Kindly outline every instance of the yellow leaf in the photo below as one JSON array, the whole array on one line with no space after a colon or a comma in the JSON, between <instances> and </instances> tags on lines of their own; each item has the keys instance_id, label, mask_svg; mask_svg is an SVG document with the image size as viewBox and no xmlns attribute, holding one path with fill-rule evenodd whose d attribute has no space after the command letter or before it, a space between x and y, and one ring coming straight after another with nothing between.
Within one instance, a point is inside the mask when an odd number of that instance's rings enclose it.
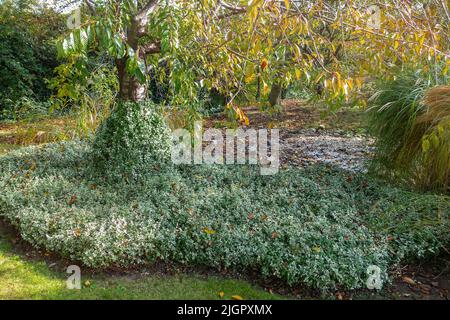
<instances>
[{"instance_id":1,"label":"yellow leaf","mask_svg":"<svg viewBox=\"0 0 450 320\"><path fill-rule=\"evenodd\" d=\"M293 46L295 58L297 59L301 59L301 55L302 56L300 47L296 44L293 45Z\"/></svg>"},{"instance_id":2,"label":"yellow leaf","mask_svg":"<svg viewBox=\"0 0 450 320\"><path fill-rule=\"evenodd\" d=\"M290 8L290 0L284 0L285 6L288 11Z\"/></svg>"},{"instance_id":3,"label":"yellow leaf","mask_svg":"<svg viewBox=\"0 0 450 320\"><path fill-rule=\"evenodd\" d=\"M244 300L241 296L237 295L234 295L230 298L233 300Z\"/></svg>"},{"instance_id":4,"label":"yellow leaf","mask_svg":"<svg viewBox=\"0 0 450 320\"><path fill-rule=\"evenodd\" d=\"M222 298L224 297L224 292L222 291L218 293L219 297Z\"/></svg>"},{"instance_id":5,"label":"yellow leaf","mask_svg":"<svg viewBox=\"0 0 450 320\"><path fill-rule=\"evenodd\" d=\"M321 251L321 247L320 246L316 246L311 249L316 253L320 253Z\"/></svg>"},{"instance_id":6,"label":"yellow leaf","mask_svg":"<svg viewBox=\"0 0 450 320\"><path fill-rule=\"evenodd\" d=\"M231 41L233 38L233 34L231 30L227 33L226 39L227 41Z\"/></svg>"},{"instance_id":7,"label":"yellow leaf","mask_svg":"<svg viewBox=\"0 0 450 320\"><path fill-rule=\"evenodd\" d=\"M320 79L321 80L324 75L323 71L322 73L321 73L316 77L315 82L315 83L319 83Z\"/></svg>"},{"instance_id":8,"label":"yellow leaf","mask_svg":"<svg viewBox=\"0 0 450 320\"><path fill-rule=\"evenodd\" d=\"M81 230L78 228L73 231L73 232L76 237L82 236L81 235Z\"/></svg>"},{"instance_id":9,"label":"yellow leaf","mask_svg":"<svg viewBox=\"0 0 450 320\"><path fill-rule=\"evenodd\" d=\"M422 150L423 152L427 152L430 148L430 141L426 139L422 141Z\"/></svg>"},{"instance_id":10,"label":"yellow leaf","mask_svg":"<svg viewBox=\"0 0 450 320\"><path fill-rule=\"evenodd\" d=\"M216 231L213 230L206 227L203 229L204 232L210 235L216 234Z\"/></svg>"},{"instance_id":11,"label":"yellow leaf","mask_svg":"<svg viewBox=\"0 0 450 320\"><path fill-rule=\"evenodd\" d=\"M267 95L269 92L269 87L265 81L263 81L263 95Z\"/></svg>"}]
</instances>

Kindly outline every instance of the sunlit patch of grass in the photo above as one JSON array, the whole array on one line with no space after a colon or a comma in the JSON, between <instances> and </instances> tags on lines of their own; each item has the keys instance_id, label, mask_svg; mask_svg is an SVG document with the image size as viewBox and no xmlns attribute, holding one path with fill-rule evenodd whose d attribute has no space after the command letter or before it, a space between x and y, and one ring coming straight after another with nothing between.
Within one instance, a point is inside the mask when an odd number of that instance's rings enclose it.
<instances>
[{"instance_id":1,"label":"sunlit patch of grass","mask_svg":"<svg viewBox=\"0 0 450 320\"><path fill-rule=\"evenodd\" d=\"M6 144L0 143L0 155L5 154L9 152L18 148L20 147L18 145L10 144Z\"/></svg>"},{"instance_id":2,"label":"sunlit patch of grass","mask_svg":"<svg viewBox=\"0 0 450 320\"><path fill-rule=\"evenodd\" d=\"M0 300L5 299L123 299L221 299L218 292L224 292L224 299L229 299L234 295L239 295L245 299L282 299L283 297L266 291L242 280L222 279L215 276L207 277L192 275L161 275L119 276L110 276L106 274L96 275L83 275L82 269L82 290L68 290L66 284L68 274L51 270L45 262L27 259L15 252L4 231L0 229Z\"/></svg>"},{"instance_id":3,"label":"sunlit patch of grass","mask_svg":"<svg viewBox=\"0 0 450 320\"><path fill-rule=\"evenodd\" d=\"M55 118L47 118L34 121L24 121L0 125L0 143L7 144L13 144L25 146L32 144L38 144L68 140L72 139L76 134L76 120L71 117L59 117Z\"/></svg>"}]
</instances>

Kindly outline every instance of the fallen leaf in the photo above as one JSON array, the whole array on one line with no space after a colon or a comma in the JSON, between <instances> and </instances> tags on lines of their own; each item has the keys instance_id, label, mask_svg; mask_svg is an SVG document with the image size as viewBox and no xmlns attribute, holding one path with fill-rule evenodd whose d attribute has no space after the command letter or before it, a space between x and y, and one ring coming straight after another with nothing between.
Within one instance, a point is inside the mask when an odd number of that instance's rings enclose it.
<instances>
[{"instance_id":1,"label":"fallen leaf","mask_svg":"<svg viewBox=\"0 0 450 320\"><path fill-rule=\"evenodd\" d=\"M273 238L271 239L276 239L278 237L278 233L277 232L273 232L271 236Z\"/></svg>"},{"instance_id":2,"label":"fallen leaf","mask_svg":"<svg viewBox=\"0 0 450 320\"><path fill-rule=\"evenodd\" d=\"M240 296L238 295L234 295L230 298L233 300L242 300L244 299Z\"/></svg>"},{"instance_id":3,"label":"fallen leaf","mask_svg":"<svg viewBox=\"0 0 450 320\"><path fill-rule=\"evenodd\" d=\"M88 280L84 282L84 285L87 287L89 287L91 284L89 280Z\"/></svg>"},{"instance_id":4,"label":"fallen leaf","mask_svg":"<svg viewBox=\"0 0 450 320\"><path fill-rule=\"evenodd\" d=\"M412 279L409 277L405 276L402 278L403 282L404 282L411 285L416 285L416 282Z\"/></svg>"},{"instance_id":5,"label":"fallen leaf","mask_svg":"<svg viewBox=\"0 0 450 320\"><path fill-rule=\"evenodd\" d=\"M251 220L255 219L254 218L254 214L252 213L251 213L248 215L248 219Z\"/></svg>"},{"instance_id":6,"label":"fallen leaf","mask_svg":"<svg viewBox=\"0 0 450 320\"><path fill-rule=\"evenodd\" d=\"M73 195L68 202L69 205L73 205L77 200L77 196Z\"/></svg>"},{"instance_id":7,"label":"fallen leaf","mask_svg":"<svg viewBox=\"0 0 450 320\"><path fill-rule=\"evenodd\" d=\"M425 284L421 284L420 286L420 290L423 294L427 294L427 295L431 293L431 286Z\"/></svg>"},{"instance_id":8,"label":"fallen leaf","mask_svg":"<svg viewBox=\"0 0 450 320\"><path fill-rule=\"evenodd\" d=\"M422 294L430 295L429 294L431 293L430 290L426 290L422 288L420 290Z\"/></svg>"},{"instance_id":9,"label":"fallen leaf","mask_svg":"<svg viewBox=\"0 0 450 320\"><path fill-rule=\"evenodd\" d=\"M219 297L222 298L224 297L224 292L222 291L218 293Z\"/></svg>"},{"instance_id":10,"label":"fallen leaf","mask_svg":"<svg viewBox=\"0 0 450 320\"><path fill-rule=\"evenodd\" d=\"M216 231L213 230L206 227L203 229L204 232L210 235L216 234Z\"/></svg>"},{"instance_id":11,"label":"fallen leaf","mask_svg":"<svg viewBox=\"0 0 450 320\"><path fill-rule=\"evenodd\" d=\"M321 251L321 247L320 246L316 246L311 249L316 253L320 253Z\"/></svg>"}]
</instances>

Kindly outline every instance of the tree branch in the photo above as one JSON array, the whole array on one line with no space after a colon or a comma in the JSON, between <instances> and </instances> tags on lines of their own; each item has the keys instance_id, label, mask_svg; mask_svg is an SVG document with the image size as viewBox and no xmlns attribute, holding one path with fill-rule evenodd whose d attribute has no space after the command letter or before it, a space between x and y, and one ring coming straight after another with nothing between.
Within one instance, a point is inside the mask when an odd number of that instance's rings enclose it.
<instances>
[{"instance_id":1,"label":"tree branch","mask_svg":"<svg viewBox=\"0 0 450 320\"><path fill-rule=\"evenodd\" d=\"M158 42L149 43L141 46L142 50L144 54L152 54L161 52L161 45L160 41L156 41Z\"/></svg>"},{"instance_id":2,"label":"tree branch","mask_svg":"<svg viewBox=\"0 0 450 320\"><path fill-rule=\"evenodd\" d=\"M84 1L87 6L91 12L91 13L95 14L96 13L96 9L94 3L90 0L86 0Z\"/></svg>"},{"instance_id":3,"label":"tree branch","mask_svg":"<svg viewBox=\"0 0 450 320\"><path fill-rule=\"evenodd\" d=\"M146 4L138 13L135 18L137 20L141 20L145 19L148 15L154 11L158 4L159 0L149 0Z\"/></svg>"},{"instance_id":4,"label":"tree branch","mask_svg":"<svg viewBox=\"0 0 450 320\"><path fill-rule=\"evenodd\" d=\"M226 9L239 12L245 12L247 9L247 7L239 6L234 6L224 2L225 1L219 0L218 3L220 6Z\"/></svg>"}]
</instances>

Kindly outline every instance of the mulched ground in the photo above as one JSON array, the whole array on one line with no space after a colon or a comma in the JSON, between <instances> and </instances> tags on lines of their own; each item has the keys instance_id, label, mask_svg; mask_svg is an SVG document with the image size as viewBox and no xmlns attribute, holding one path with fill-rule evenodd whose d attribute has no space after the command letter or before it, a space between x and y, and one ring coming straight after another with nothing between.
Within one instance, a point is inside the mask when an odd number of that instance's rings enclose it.
<instances>
[{"instance_id":1,"label":"mulched ground","mask_svg":"<svg viewBox=\"0 0 450 320\"><path fill-rule=\"evenodd\" d=\"M280 162L282 167L291 166L306 166L319 163L334 165L349 171L365 171L367 162L370 158L374 150L373 143L374 141L367 136L360 127L363 120L363 113L359 111L342 110L334 114L329 114L324 117L320 115L325 111L317 107L313 107L297 100L285 100L283 104L283 111L275 113L262 112L256 107L247 107L242 109L250 119L250 125L243 128L266 129L280 129ZM218 115L206 121L205 128L222 128L227 126L227 120L224 115Z\"/></svg>"}]
</instances>

